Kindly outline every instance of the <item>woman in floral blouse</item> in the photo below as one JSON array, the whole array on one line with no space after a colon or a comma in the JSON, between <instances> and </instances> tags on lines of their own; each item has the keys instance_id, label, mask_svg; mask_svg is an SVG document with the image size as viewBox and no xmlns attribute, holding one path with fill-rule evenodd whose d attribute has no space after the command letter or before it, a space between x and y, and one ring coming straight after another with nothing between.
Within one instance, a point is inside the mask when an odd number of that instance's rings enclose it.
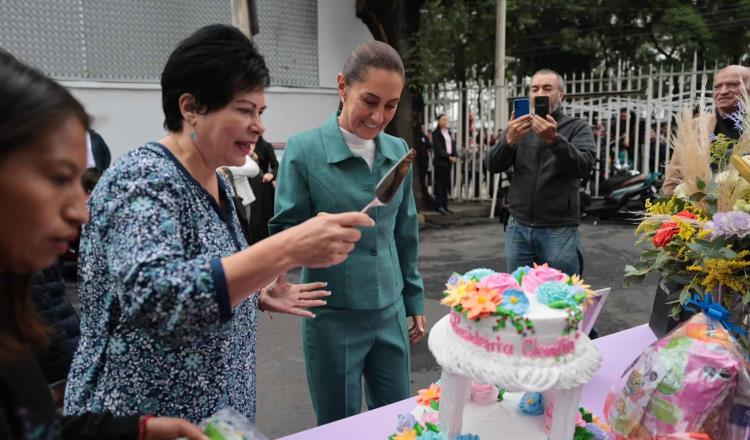
<instances>
[{"instance_id":1,"label":"woman in floral blouse","mask_svg":"<svg viewBox=\"0 0 750 440\"><path fill-rule=\"evenodd\" d=\"M82 311L81 340L71 370L66 392L65 411L68 415L94 410L108 410L116 414L144 413L179 416L196 422L229 405L253 420L255 415L256 385L256 322L259 309L313 316L306 308L324 304L324 284L289 285L280 278L255 296L255 292L294 266L325 267L343 261L361 235L356 226L372 226L372 220L364 214L350 213L321 216L248 248L224 181L215 174L218 166L239 166L264 130L260 117L265 108L264 88L269 84L268 69L248 38L234 27L213 24L199 30L179 44L169 58L162 74L162 100L168 134L164 139L132 150L106 171L90 198L91 219L82 234L79 266L80 294Z\"/></svg>"}]
</instances>

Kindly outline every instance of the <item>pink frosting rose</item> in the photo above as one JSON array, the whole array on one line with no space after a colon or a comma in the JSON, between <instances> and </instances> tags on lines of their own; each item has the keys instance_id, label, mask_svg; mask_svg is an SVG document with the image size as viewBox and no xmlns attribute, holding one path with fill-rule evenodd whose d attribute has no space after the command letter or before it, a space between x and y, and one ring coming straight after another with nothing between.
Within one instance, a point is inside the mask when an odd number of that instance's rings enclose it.
<instances>
[{"instance_id":1,"label":"pink frosting rose","mask_svg":"<svg viewBox=\"0 0 750 440\"><path fill-rule=\"evenodd\" d=\"M508 289L521 289L516 279L508 273L496 273L487 276L480 281L478 285L481 288L489 288L498 291L501 295Z\"/></svg>"},{"instance_id":2,"label":"pink frosting rose","mask_svg":"<svg viewBox=\"0 0 750 440\"><path fill-rule=\"evenodd\" d=\"M471 400L480 405L489 405L495 403L497 399L499 391L495 385L489 384L483 384L476 382L472 381L471 386Z\"/></svg>"},{"instance_id":3,"label":"pink frosting rose","mask_svg":"<svg viewBox=\"0 0 750 440\"><path fill-rule=\"evenodd\" d=\"M431 423L435 425L439 425L439 412L426 410L427 411L424 411L421 417L420 423L422 424Z\"/></svg>"},{"instance_id":4,"label":"pink frosting rose","mask_svg":"<svg viewBox=\"0 0 750 440\"><path fill-rule=\"evenodd\" d=\"M562 272L556 269L549 267L546 263L542 265L535 265L535 267L526 274L522 280L522 289L525 293L534 294L539 286L548 282L562 282L566 281L568 277Z\"/></svg>"}]
</instances>

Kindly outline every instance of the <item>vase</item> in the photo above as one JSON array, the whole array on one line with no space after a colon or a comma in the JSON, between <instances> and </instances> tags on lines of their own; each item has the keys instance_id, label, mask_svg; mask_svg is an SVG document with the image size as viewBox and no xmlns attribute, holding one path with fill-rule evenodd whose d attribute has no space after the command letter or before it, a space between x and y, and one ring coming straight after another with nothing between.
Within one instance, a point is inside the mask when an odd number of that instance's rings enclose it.
<instances>
[{"instance_id":1,"label":"vase","mask_svg":"<svg viewBox=\"0 0 750 440\"><path fill-rule=\"evenodd\" d=\"M672 310L675 305L675 301L679 300L680 293L683 287L681 284L670 281L666 281L661 278L658 282L651 313L649 321L649 327L658 338L662 338L681 323L689 319L694 313L682 309L676 318L671 316Z\"/></svg>"}]
</instances>

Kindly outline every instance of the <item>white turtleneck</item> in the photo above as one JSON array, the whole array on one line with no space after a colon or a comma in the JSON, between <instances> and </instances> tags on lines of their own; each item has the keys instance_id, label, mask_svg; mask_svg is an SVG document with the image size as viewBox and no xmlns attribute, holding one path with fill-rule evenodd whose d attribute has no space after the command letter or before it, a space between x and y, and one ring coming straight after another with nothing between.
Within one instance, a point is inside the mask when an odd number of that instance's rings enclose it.
<instances>
[{"instance_id":1,"label":"white turtleneck","mask_svg":"<svg viewBox=\"0 0 750 440\"><path fill-rule=\"evenodd\" d=\"M352 153L364 159L371 170L374 161L376 144L372 139L369 140L361 138L355 134L351 133L340 127L339 127L343 135L345 142Z\"/></svg>"}]
</instances>

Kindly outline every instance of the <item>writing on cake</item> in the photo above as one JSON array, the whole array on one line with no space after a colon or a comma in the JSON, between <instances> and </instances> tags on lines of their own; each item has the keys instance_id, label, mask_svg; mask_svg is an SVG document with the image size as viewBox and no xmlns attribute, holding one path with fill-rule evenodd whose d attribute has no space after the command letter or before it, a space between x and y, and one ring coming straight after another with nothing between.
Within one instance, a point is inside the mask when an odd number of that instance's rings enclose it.
<instances>
[{"instance_id":1,"label":"writing on cake","mask_svg":"<svg viewBox=\"0 0 750 440\"><path fill-rule=\"evenodd\" d=\"M515 347L513 343L503 341L500 335L496 335L494 339L488 338L475 329L474 330L461 326L461 317L453 311L450 316L450 322L454 332L463 339L490 352L501 353L510 356L514 355ZM576 347L575 341L564 337L559 337L554 344L546 345L539 344L537 337L525 337L521 345L521 355L527 357L552 357L563 356L574 352Z\"/></svg>"}]
</instances>

